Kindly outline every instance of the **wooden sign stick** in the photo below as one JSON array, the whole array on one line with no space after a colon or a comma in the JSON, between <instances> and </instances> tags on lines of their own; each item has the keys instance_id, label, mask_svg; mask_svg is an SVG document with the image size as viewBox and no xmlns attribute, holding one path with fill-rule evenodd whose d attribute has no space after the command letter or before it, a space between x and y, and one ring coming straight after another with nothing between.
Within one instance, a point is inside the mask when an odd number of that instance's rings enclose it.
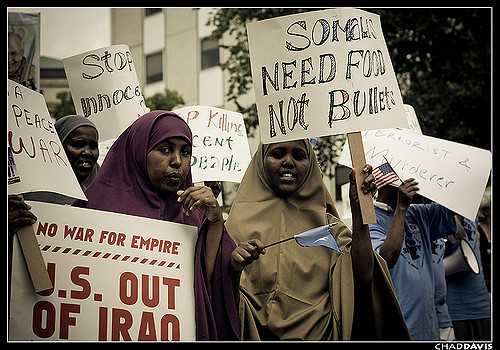
<instances>
[{"instance_id":1,"label":"wooden sign stick","mask_svg":"<svg viewBox=\"0 0 500 350\"><path fill-rule=\"evenodd\" d=\"M364 178L365 177L362 170L366 162L362 140L360 131L347 134L351 156L352 164L355 174L356 184L358 197L360 204L363 224L369 224L376 223L376 218L371 193L364 194L361 188Z\"/></svg>"},{"instance_id":2,"label":"wooden sign stick","mask_svg":"<svg viewBox=\"0 0 500 350\"><path fill-rule=\"evenodd\" d=\"M32 282L35 292L39 292L53 288L52 282L49 276L46 266L37 241L33 227L30 225L22 228L16 233L19 241Z\"/></svg>"}]
</instances>

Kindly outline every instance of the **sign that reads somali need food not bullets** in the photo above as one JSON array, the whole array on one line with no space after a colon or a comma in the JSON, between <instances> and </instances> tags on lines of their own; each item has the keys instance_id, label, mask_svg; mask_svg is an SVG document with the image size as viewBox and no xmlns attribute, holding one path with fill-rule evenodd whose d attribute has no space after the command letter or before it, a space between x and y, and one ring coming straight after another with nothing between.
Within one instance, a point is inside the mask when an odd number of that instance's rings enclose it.
<instances>
[{"instance_id":1,"label":"sign that reads somali need food not bullets","mask_svg":"<svg viewBox=\"0 0 500 350\"><path fill-rule=\"evenodd\" d=\"M113 45L63 59L64 66L77 114L87 117L96 125L99 132L99 141L104 141L115 138L139 117L148 112L137 77L130 49L125 45Z\"/></svg>"},{"instance_id":2,"label":"sign that reads somali need food not bullets","mask_svg":"<svg viewBox=\"0 0 500 350\"><path fill-rule=\"evenodd\" d=\"M247 24L252 77L255 91L262 143L270 143L316 136L333 135L372 129L407 127L401 95L382 30L379 16L362 10L343 8L309 12L274 18Z\"/></svg>"}]
</instances>

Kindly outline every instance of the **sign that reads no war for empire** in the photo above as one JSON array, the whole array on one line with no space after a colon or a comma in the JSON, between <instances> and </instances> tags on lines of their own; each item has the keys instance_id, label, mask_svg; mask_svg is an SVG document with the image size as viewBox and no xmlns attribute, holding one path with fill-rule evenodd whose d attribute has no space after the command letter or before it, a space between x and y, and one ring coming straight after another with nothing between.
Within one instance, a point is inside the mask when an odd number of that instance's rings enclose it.
<instances>
[{"instance_id":1,"label":"sign that reads no war for empire","mask_svg":"<svg viewBox=\"0 0 500 350\"><path fill-rule=\"evenodd\" d=\"M63 60L66 74L77 113L90 119L97 126L100 141L105 141L116 137L140 116L148 112L137 77L130 49L125 45L113 45L70 57Z\"/></svg>"},{"instance_id":2,"label":"sign that reads no war for empire","mask_svg":"<svg viewBox=\"0 0 500 350\"><path fill-rule=\"evenodd\" d=\"M210 106L189 106L173 111L185 119L193 133L193 145L191 163L193 182L206 181L217 181L240 182L250 162L251 157L243 114Z\"/></svg>"},{"instance_id":3,"label":"sign that reads no war for empire","mask_svg":"<svg viewBox=\"0 0 500 350\"><path fill-rule=\"evenodd\" d=\"M10 306L9 339L25 341L30 340L46 341L51 340L104 341L158 341L195 340L194 254L197 237L196 227L170 222L127 215L38 202L29 202L38 220L33 227L54 288L35 294L17 240L14 241Z\"/></svg>"},{"instance_id":4,"label":"sign that reads no war for empire","mask_svg":"<svg viewBox=\"0 0 500 350\"><path fill-rule=\"evenodd\" d=\"M87 200L73 171L54 126L54 121L49 114L45 100L41 94L8 79L8 144L9 178L8 193L17 194L40 191L45 191L57 193L73 198Z\"/></svg>"},{"instance_id":5,"label":"sign that reads no war for empire","mask_svg":"<svg viewBox=\"0 0 500 350\"><path fill-rule=\"evenodd\" d=\"M402 98L383 35L379 16L365 11L354 9L333 9L297 14L250 23L247 27L252 75L256 99L262 143L271 143L315 136L323 136L372 129L406 127Z\"/></svg>"}]
</instances>

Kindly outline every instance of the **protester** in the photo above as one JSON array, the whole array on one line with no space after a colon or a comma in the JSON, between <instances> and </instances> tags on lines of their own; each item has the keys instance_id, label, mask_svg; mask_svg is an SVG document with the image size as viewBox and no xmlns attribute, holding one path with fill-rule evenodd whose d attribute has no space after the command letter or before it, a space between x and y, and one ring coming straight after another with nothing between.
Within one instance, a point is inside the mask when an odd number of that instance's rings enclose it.
<instances>
[{"instance_id":1,"label":"protester","mask_svg":"<svg viewBox=\"0 0 500 350\"><path fill-rule=\"evenodd\" d=\"M440 340L448 341L451 340L455 340L453 325L449 313L447 303L447 296L445 272L443 262L445 247L445 238L440 238L432 241L432 264L435 286L434 298L435 304L435 311L437 316L439 329Z\"/></svg>"},{"instance_id":2,"label":"protester","mask_svg":"<svg viewBox=\"0 0 500 350\"><path fill-rule=\"evenodd\" d=\"M411 336L415 340L439 340L439 326L435 308L434 294L435 288L432 267L432 248L431 241L455 232L455 225L452 213L447 209L435 203L427 204L411 204L413 198L418 191L417 182L411 178L403 182L398 188L388 185L379 189L377 200L374 204L378 223L369 225L373 248L385 259L388 265L398 300Z\"/></svg>"},{"instance_id":3,"label":"protester","mask_svg":"<svg viewBox=\"0 0 500 350\"><path fill-rule=\"evenodd\" d=\"M353 233L341 222L333 202L323 183L321 171L309 141L300 140L259 146L241 182L226 223L226 228L239 245L233 254L233 262L242 273L240 283L240 303L241 335L243 340L337 340L368 339L403 340L410 338L393 292L388 271L383 259L372 251L367 226L362 224L354 177L351 173L351 200L353 223ZM340 249L340 253L321 246L300 248L293 240L267 248L261 256L263 244L269 244L319 226L333 224L332 232ZM371 166L364 167L365 175L363 186L365 193L376 190L371 173ZM243 246L247 252L239 251Z\"/></svg>"},{"instance_id":4,"label":"protester","mask_svg":"<svg viewBox=\"0 0 500 350\"><path fill-rule=\"evenodd\" d=\"M16 82L33 90L37 90L36 77L36 71L35 66L31 64L24 55L24 46L22 34L12 31L8 31L8 78Z\"/></svg>"},{"instance_id":5,"label":"protester","mask_svg":"<svg viewBox=\"0 0 500 350\"><path fill-rule=\"evenodd\" d=\"M97 161L99 155L98 142L98 132L96 127L89 119L76 115L68 115L57 120L54 125L70 164L74 172L81 187L84 192L88 186L96 176L99 169ZM8 195L9 228L14 232L18 231L21 227L34 224L36 222L36 218L30 210L30 206L23 201L26 200L33 200L61 204L67 204L74 201L56 193L42 192L35 192L22 195Z\"/></svg>"},{"instance_id":6,"label":"protester","mask_svg":"<svg viewBox=\"0 0 500 350\"><path fill-rule=\"evenodd\" d=\"M471 271L463 271L450 274L446 276L447 288L447 302L449 311L453 324L456 340L465 341L474 341L491 340L491 302L485 282L483 270L480 268L479 274L476 274ZM472 247L478 261L481 262L481 253L479 247L479 233L477 227L477 222L464 218L461 216L457 216L457 222L458 230L464 230L463 237ZM447 252L453 251L459 242L452 236L448 236L448 240L450 247Z\"/></svg>"},{"instance_id":7,"label":"protester","mask_svg":"<svg viewBox=\"0 0 500 350\"><path fill-rule=\"evenodd\" d=\"M110 149L98 175L87 191L88 201L84 207L191 225L199 228L195 251L195 281L194 285L197 340L237 340L239 336L239 323L237 307L237 275L231 270L231 253L236 246L225 230L222 219L222 212L211 189L206 186L193 186L190 167L191 157L192 135L188 125L182 118L172 112L162 111L152 111L140 117L119 136Z\"/></svg>"}]
</instances>

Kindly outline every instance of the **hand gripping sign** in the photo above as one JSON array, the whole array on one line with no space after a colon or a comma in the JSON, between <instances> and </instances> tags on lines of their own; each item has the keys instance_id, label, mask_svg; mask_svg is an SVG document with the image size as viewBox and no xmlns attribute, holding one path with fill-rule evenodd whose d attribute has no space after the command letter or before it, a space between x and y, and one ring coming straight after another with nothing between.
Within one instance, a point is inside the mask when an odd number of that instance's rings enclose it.
<instances>
[{"instance_id":1,"label":"hand gripping sign","mask_svg":"<svg viewBox=\"0 0 500 350\"><path fill-rule=\"evenodd\" d=\"M197 232L197 227L121 214L37 202L29 202L39 221L33 226L55 288L35 295L29 288L29 279L16 241L14 245L12 269L12 285L9 322L9 340L73 340L88 341L125 340L132 341L151 340L156 341L195 340L194 267L194 255Z\"/></svg>"}]
</instances>

